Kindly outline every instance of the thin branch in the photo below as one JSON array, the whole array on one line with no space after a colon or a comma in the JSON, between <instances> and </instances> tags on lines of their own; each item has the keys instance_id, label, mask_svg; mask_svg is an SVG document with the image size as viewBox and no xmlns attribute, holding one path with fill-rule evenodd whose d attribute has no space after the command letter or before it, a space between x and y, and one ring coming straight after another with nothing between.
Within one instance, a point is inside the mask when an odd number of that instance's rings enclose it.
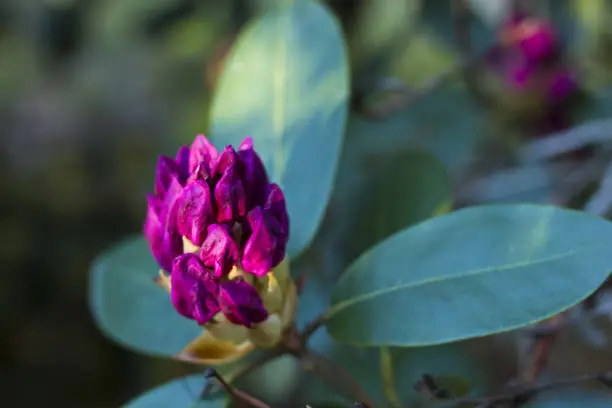
<instances>
[{"instance_id":1,"label":"thin branch","mask_svg":"<svg viewBox=\"0 0 612 408\"><path fill-rule=\"evenodd\" d=\"M321 314L321 315L317 317L308 323L300 335L301 342L305 345L310 337L324 324L326 316L325 314Z\"/></svg>"},{"instance_id":2,"label":"thin branch","mask_svg":"<svg viewBox=\"0 0 612 408\"><path fill-rule=\"evenodd\" d=\"M350 374L345 368L324 356L310 350L303 356L301 360L305 370L311 371L326 381L332 387L341 393L363 403L369 408L376 408L377 404L363 389L360 385Z\"/></svg>"},{"instance_id":3,"label":"thin branch","mask_svg":"<svg viewBox=\"0 0 612 408\"><path fill-rule=\"evenodd\" d=\"M249 394L238 389L234 388L234 391L238 399L242 400L245 403L249 404L254 407L259 408L271 408L269 405L258 399L254 397Z\"/></svg>"},{"instance_id":4,"label":"thin branch","mask_svg":"<svg viewBox=\"0 0 612 408\"><path fill-rule=\"evenodd\" d=\"M226 392L237 405L242 406L252 406L258 408L271 408L270 406L249 394L236 388L231 386L215 369L210 368L206 370L204 376L210 380L215 380L220 388Z\"/></svg>"},{"instance_id":5,"label":"thin branch","mask_svg":"<svg viewBox=\"0 0 612 408\"><path fill-rule=\"evenodd\" d=\"M458 407L464 404L472 404L478 407L492 407L498 404L525 401L545 391L572 386L588 382L598 382L608 387L612 386L612 371L584 375L528 386L518 387L505 393L500 394L487 397L480 397L474 398L470 397L454 399L446 402L439 408L449 408Z\"/></svg>"},{"instance_id":6,"label":"thin branch","mask_svg":"<svg viewBox=\"0 0 612 408\"><path fill-rule=\"evenodd\" d=\"M587 145L612 141L612 119L605 119L590 122L565 131L555 133L540 139L522 148L519 155L523 161L528 162L541 161L551 159L576 150Z\"/></svg>"}]
</instances>

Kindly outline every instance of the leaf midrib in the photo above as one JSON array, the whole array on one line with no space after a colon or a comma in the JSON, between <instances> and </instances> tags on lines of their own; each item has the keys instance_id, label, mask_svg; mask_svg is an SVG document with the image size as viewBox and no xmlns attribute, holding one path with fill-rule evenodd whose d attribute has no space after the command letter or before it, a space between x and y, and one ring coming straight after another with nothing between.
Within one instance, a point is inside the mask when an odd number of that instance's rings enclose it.
<instances>
[{"instance_id":1,"label":"leaf midrib","mask_svg":"<svg viewBox=\"0 0 612 408\"><path fill-rule=\"evenodd\" d=\"M291 5L287 7L286 14L279 19L277 28L278 30L275 43L275 50L278 60L273 77L273 82L272 86L273 92L272 124L273 132L278 144L274 150L274 157L273 161L274 177L278 183L284 171L286 162L284 140L283 136L286 129L286 106L287 100L286 96L287 68L287 45L288 39L283 35L277 35L281 33L287 34L291 23L291 19L294 7Z\"/></svg>"},{"instance_id":2,"label":"leaf midrib","mask_svg":"<svg viewBox=\"0 0 612 408\"><path fill-rule=\"evenodd\" d=\"M569 257L584 251L586 252L595 250L601 246L594 246L576 248L563 253L558 254L531 261L524 261L506 265L484 268L458 274L451 276L440 276L407 283L385 288L358 296L338 303L332 306L326 314L326 320L343 310L357 303L363 302L381 295L412 288L445 280L449 281L491 272L500 272L553 261Z\"/></svg>"}]
</instances>

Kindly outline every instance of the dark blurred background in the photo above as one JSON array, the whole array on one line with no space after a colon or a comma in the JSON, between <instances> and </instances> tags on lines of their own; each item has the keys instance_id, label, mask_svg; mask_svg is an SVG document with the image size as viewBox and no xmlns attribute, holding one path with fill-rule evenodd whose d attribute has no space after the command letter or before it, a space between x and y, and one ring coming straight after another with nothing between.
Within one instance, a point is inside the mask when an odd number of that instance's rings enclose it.
<instances>
[{"instance_id":1,"label":"dark blurred background","mask_svg":"<svg viewBox=\"0 0 612 408\"><path fill-rule=\"evenodd\" d=\"M151 188L157 156L191 139L206 128L210 84L216 67L214 62L247 15L251 2L232 1L68 0L0 0L0 69L1 177L0 254L3 278L0 287L0 381L4 406L15 406L116 407L147 387L190 369L181 365L140 357L105 340L95 326L87 305L88 266L95 255L123 235L140 232L145 210L144 193Z\"/></svg>"},{"instance_id":2,"label":"dark blurred background","mask_svg":"<svg viewBox=\"0 0 612 408\"><path fill-rule=\"evenodd\" d=\"M0 387L4 406L115 407L150 387L180 374L194 371L194 367L135 355L104 338L95 326L87 304L89 264L97 254L119 238L141 230L146 207L144 194L151 189L158 154L174 152L179 144L189 143L197 133L206 132L211 92L227 50L241 26L260 5L258 0L0 0L0 171L0 252L2 280L0 286ZM417 69L405 58L397 64L393 75L418 83L425 81L432 71L444 70L456 56L451 49L432 44L431 38L420 36L409 54L420 61ZM354 32L356 15L365 1L341 0L327 1L341 21L346 32ZM358 79L368 84L367 70L372 67L364 62ZM443 9L449 2L430 0Z\"/></svg>"}]
</instances>

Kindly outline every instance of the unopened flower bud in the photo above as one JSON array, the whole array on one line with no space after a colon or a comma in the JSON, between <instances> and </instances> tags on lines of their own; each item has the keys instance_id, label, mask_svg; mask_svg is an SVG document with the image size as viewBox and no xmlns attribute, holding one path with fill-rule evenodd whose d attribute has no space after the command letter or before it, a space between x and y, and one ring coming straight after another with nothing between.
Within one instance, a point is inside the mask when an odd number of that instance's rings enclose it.
<instances>
[{"instance_id":1,"label":"unopened flower bud","mask_svg":"<svg viewBox=\"0 0 612 408\"><path fill-rule=\"evenodd\" d=\"M485 60L486 64L485 78L489 80L485 85L490 94L494 98L501 117L505 117L513 124L519 124L527 134L538 135L544 134L548 131L561 131L567 121L558 119L571 117L569 102L575 100L579 93L579 82L576 76L565 64L562 54L562 48L557 32L550 21L521 13L513 13L501 27L499 32L500 42L491 48L486 54Z\"/></svg>"},{"instance_id":2,"label":"unopened flower bud","mask_svg":"<svg viewBox=\"0 0 612 408\"><path fill-rule=\"evenodd\" d=\"M283 332L283 325L278 315L272 314L263 322L257 325L252 329L248 331L249 340L257 347L264 348L268 348L274 346L281 339Z\"/></svg>"},{"instance_id":3,"label":"unopened flower bud","mask_svg":"<svg viewBox=\"0 0 612 408\"><path fill-rule=\"evenodd\" d=\"M289 275L285 249L289 238L289 222L284 195L278 185L270 183L262 161L253 148L252 138L245 138L237 151L229 145L220 154L203 135L199 135L190 147L181 147L174 160L163 156L158 163L153 194L148 196L148 210L144 231L154 257L163 269L155 280L160 287L169 292L171 302L178 313L203 327L205 331L180 353L180 358L210 364L216 364L234 359L257 347L270 347L282 340L282 333L292 322L295 314L297 297L295 286Z\"/></svg>"}]
</instances>

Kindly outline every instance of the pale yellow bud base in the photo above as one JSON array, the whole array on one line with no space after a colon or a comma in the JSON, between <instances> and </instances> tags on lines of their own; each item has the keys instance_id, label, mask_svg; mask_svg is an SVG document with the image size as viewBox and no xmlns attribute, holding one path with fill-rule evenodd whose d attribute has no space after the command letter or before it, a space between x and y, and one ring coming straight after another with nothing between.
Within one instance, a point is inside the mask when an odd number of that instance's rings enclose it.
<instances>
[{"instance_id":1,"label":"pale yellow bud base","mask_svg":"<svg viewBox=\"0 0 612 408\"><path fill-rule=\"evenodd\" d=\"M202 333L182 350L175 358L179 360L211 366L225 364L241 358L256 348L272 348L282 342L286 331L292 325L297 307L297 289L289 274L289 262L286 258L279 266L262 278L256 278L235 267L230 273L229 279L243 278L255 286L261 296L269 316L265 321L250 328L234 324L228 321L222 313L217 314L211 323L206 324ZM158 277L154 278L155 283L169 294L171 289L171 278L160 270ZM198 248L189 242L184 242L185 248L194 253Z\"/></svg>"}]
</instances>

